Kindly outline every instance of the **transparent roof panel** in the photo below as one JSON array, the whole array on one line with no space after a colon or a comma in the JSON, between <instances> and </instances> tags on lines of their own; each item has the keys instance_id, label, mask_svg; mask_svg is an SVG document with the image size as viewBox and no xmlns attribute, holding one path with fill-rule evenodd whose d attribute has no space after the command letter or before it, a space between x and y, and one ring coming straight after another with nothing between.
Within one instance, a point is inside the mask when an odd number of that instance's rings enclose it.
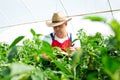
<instances>
[{"instance_id":1,"label":"transparent roof panel","mask_svg":"<svg viewBox=\"0 0 120 80\"><path fill-rule=\"evenodd\" d=\"M44 33L45 34L52 31L51 29L46 26L45 21L46 20L51 19L53 12L58 11L63 11L66 15L72 17L73 19L69 22L68 26L69 24L68 30L74 33L75 33L80 29L82 28L86 30L88 34L93 34L96 32L101 32L106 36L110 34L111 32L111 30L102 24L95 22L97 23L92 22L88 20L83 20L82 18L86 16L100 16L110 20L111 19L114 17L115 18L120 21L120 4L119 6L120 0L0 0L0 39L9 40L13 40L12 35L14 38L20 35L26 35L26 36L30 34L29 30L32 28L36 31L40 33ZM111 14L110 9L114 10ZM7 33L7 37L5 37L6 35ZM110 7L111 4L111 9ZM3 35L1 34L4 33ZM109 3L110 1L110 5ZM112 14L113 13L113 17ZM9 39L10 38L12 39Z\"/></svg>"},{"instance_id":2,"label":"transparent roof panel","mask_svg":"<svg viewBox=\"0 0 120 80\"><path fill-rule=\"evenodd\" d=\"M117 19L120 23L120 11L116 11L118 12L113 12L115 19Z\"/></svg>"},{"instance_id":3,"label":"transparent roof panel","mask_svg":"<svg viewBox=\"0 0 120 80\"><path fill-rule=\"evenodd\" d=\"M38 20L45 20L49 18L51 18L51 14L55 11L56 4L56 0L51 0L53 1L47 0L23 0L23 2L26 6L28 10L29 8L29 10L34 18Z\"/></svg>"},{"instance_id":4,"label":"transparent roof panel","mask_svg":"<svg viewBox=\"0 0 120 80\"><path fill-rule=\"evenodd\" d=\"M87 13L96 12L108 10L110 9L108 4L107 0L77 0L73 1L73 0L72 1L68 0L64 0L63 3L64 4L67 11L68 11L69 15L79 14L83 14Z\"/></svg>"},{"instance_id":5,"label":"transparent roof panel","mask_svg":"<svg viewBox=\"0 0 120 80\"><path fill-rule=\"evenodd\" d=\"M100 32L104 34L106 36L112 32L110 30L107 25L106 27L105 24L101 24L100 22L94 22L87 19L82 19L86 16L80 16L78 17L73 17L71 23L70 21L69 25L72 24L72 26L70 26L70 32L76 33L79 29L85 29L88 34L94 34L96 32ZM111 20L113 17L112 18L110 11L109 13L105 13L92 15L86 15L89 16L100 16L101 17L106 18L107 21ZM104 29L106 30L103 30Z\"/></svg>"},{"instance_id":6,"label":"transparent roof panel","mask_svg":"<svg viewBox=\"0 0 120 80\"><path fill-rule=\"evenodd\" d=\"M0 8L1 12L2 13L4 17L3 16L5 22L6 20L6 23L2 25L4 26L18 24L22 23L27 22L33 21L33 18L28 10L21 1L22 0L1 0L0 4Z\"/></svg>"},{"instance_id":7,"label":"transparent roof panel","mask_svg":"<svg viewBox=\"0 0 120 80\"><path fill-rule=\"evenodd\" d=\"M73 17L77 15L78 15L77 17L81 16L90 15L94 15L94 14L98 15L100 15L95 13L97 12L101 12L102 15L103 14L102 12L110 10L110 6L109 5L108 0L1 0L0 3L0 27L9 26L20 24L29 23L31 24L31 22L43 21L49 19L51 19L53 12L58 11L64 11L68 17L69 16ZM109 0L111 5L112 9L120 9L120 4L119 6L120 0ZM103 15L104 16L108 18L110 18L106 16L110 16L111 14L107 12L107 15ZM114 13L117 19L117 15L114 11ZM89 14L89 13L93 13L93 14Z\"/></svg>"},{"instance_id":8,"label":"transparent roof panel","mask_svg":"<svg viewBox=\"0 0 120 80\"><path fill-rule=\"evenodd\" d=\"M120 0L110 0L110 2L112 9L120 9Z\"/></svg>"},{"instance_id":9,"label":"transparent roof panel","mask_svg":"<svg viewBox=\"0 0 120 80\"><path fill-rule=\"evenodd\" d=\"M1 10L0 11L0 26L2 26L8 23L8 21L9 21Z\"/></svg>"}]
</instances>

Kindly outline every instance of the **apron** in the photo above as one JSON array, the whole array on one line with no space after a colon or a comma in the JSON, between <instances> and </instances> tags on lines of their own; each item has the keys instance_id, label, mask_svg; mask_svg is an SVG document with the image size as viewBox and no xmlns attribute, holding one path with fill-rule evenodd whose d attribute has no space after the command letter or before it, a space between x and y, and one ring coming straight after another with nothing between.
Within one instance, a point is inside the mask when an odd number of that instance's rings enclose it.
<instances>
[{"instance_id":1,"label":"apron","mask_svg":"<svg viewBox=\"0 0 120 80\"><path fill-rule=\"evenodd\" d=\"M66 40L62 43L61 43L56 40L52 40L52 47L56 47L56 46L60 48L65 52L71 47L71 43L69 39L67 40Z\"/></svg>"},{"instance_id":2,"label":"apron","mask_svg":"<svg viewBox=\"0 0 120 80\"><path fill-rule=\"evenodd\" d=\"M70 38L68 36L68 40L66 40L62 43L61 43L58 41L54 39L54 37L53 33L50 34L52 38L52 47L59 47L60 48L65 52L72 46Z\"/></svg>"}]
</instances>

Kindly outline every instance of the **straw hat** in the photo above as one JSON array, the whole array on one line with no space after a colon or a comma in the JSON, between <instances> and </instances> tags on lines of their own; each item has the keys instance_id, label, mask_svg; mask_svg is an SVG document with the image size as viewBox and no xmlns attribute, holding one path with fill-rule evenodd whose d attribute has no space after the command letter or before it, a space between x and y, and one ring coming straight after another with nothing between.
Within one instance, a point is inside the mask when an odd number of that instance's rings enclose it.
<instances>
[{"instance_id":1,"label":"straw hat","mask_svg":"<svg viewBox=\"0 0 120 80\"><path fill-rule=\"evenodd\" d=\"M72 19L70 18L66 18L62 12L55 12L52 17L52 21L47 21L46 23L49 27L53 27L58 26Z\"/></svg>"}]
</instances>

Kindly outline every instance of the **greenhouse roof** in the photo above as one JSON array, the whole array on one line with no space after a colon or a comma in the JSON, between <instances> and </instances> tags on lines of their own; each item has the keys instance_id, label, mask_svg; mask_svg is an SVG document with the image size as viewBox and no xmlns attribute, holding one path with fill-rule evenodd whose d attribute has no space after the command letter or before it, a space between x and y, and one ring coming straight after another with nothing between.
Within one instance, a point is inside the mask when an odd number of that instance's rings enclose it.
<instances>
[{"instance_id":1,"label":"greenhouse roof","mask_svg":"<svg viewBox=\"0 0 120 80\"><path fill-rule=\"evenodd\" d=\"M62 11L68 16L73 18L73 22L69 25L72 25L72 31L73 29L74 28L78 28L74 30L78 30L79 28L77 27L73 27L80 24L84 24L84 22L82 23L81 19L83 16L90 15L97 15L102 16L108 19L115 18L118 20L120 20L120 4L119 6L120 1L118 0L1 0L0 5L0 30L1 34L3 33L8 35L8 37L11 37L13 31L20 31L20 27L23 31L24 32L26 32L26 30L29 30L24 28L28 28L27 26L31 26L36 29L40 28L40 32L39 30L38 32L44 33L42 29L43 27L41 26L46 26L44 22L46 20L51 19L51 15L56 11ZM5 36L4 35L0 35L0 36L0 38L4 38L1 36ZM24 30L21 28L22 27L25 29ZM22 34L17 32L17 34ZM13 28L14 26L14 30ZM30 28L32 27L28 27ZM50 30L49 28L48 30ZM23 33L25 34L27 33ZM78 23L75 23L76 22ZM74 25L75 24L77 25ZM37 27L34 27L35 26Z\"/></svg>"}]
</instances>

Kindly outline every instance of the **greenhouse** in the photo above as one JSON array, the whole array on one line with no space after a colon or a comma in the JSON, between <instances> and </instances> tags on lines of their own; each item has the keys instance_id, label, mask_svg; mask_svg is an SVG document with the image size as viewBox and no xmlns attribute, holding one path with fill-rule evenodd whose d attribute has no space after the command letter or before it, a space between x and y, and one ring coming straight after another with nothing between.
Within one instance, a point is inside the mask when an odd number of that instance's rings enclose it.
<instances>
[{"instance_id":1,"label":"greenhouse","mask_svg":"<svg viewBox=\"0 0 120 80\"><path fill-rule=\"evenodd\" d=\"M0 5L0 80L120 80L120 4L120 0L42 0L1 0ZM76 36L74 40L70 40L69 49L63 51L61 47L53 46L53 42L51 44L43 39L48 34L52 32L56 35L60 30L57 31L63 24L67 25L67 31ZM52 20L51 24L52 23L56 24L60 21L54 22L53 17L53 13L59 11L63 12L65 16L64 18L69 18L71 20L67 23L68 19L64 19L64 22L59 25L50 27L45 23ZM80 47L71 52L70 48L74 46L73 43L77 42L77 41L81 44L78 44ZM57 42L57 45L61 45L61 42ZM67 34L68 40L70 35ZM65 33L61 33L60 36L63 34ZM54 41L53 38L50 40ZM54 31L56 30L56 34ZM57 41L57 37L55 41ZM67 47L68 49L68 44Z\"/></svg>"}]
</instances>

